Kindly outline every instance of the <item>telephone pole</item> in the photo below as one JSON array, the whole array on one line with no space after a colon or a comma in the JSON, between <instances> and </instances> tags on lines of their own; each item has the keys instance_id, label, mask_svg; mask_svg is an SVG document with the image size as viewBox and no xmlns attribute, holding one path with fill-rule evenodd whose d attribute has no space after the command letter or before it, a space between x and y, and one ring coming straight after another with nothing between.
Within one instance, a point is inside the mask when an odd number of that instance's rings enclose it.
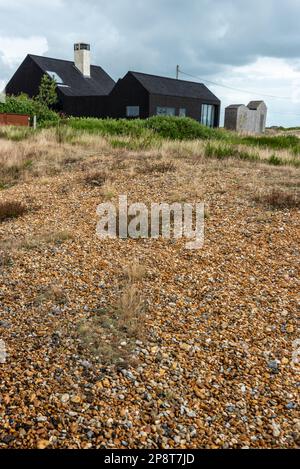
<instances>
[{"instance_id":1,"label":"telephone pole","mask_svg":"<svg viewBox=\"0 0 300 469\"><path fill-rule=\"evenodd\" d=\"M180 67L178 64L176 67L176 78L178 81L179 77Z\"/></svg>"}]
</instances>

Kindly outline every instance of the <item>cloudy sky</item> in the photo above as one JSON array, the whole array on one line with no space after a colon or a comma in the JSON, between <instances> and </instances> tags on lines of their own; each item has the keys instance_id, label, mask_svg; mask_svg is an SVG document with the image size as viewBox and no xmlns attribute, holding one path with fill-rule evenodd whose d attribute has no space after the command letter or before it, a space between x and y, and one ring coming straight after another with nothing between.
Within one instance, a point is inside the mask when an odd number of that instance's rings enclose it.
<instances>
[{"instance_id":1,"label":"cloudy sky","mask_svg":"<svg viewBox=\"0 0 300 469\"><path fill-rule=\"evenodd\" d=\"M174 77L176 65L180 64L181 70L200 79L214 82L224 86L207 85L222 101L222 107L234 103L246 103L252 99L265 99L269 108L268 125L300 125L300 0L174 0L0 0L0 91L28 53L68 59L73 59L73 42L84 41L91 43L93 63L101 65L115 80L125 74L129 69Z\"/></svg>"}]
</instances>

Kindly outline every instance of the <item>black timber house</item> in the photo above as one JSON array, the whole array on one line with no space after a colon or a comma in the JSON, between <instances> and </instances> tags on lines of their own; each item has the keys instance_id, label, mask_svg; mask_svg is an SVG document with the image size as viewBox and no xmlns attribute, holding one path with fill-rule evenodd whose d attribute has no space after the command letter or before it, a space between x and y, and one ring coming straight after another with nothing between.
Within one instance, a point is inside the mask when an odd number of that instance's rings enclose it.
<instances>
[{"instance_id":1,"label":"black timber house","mask_svg":"<svg viewBox=\"0 0 300 469\"><path fill-rule=\"evenodd\" d=\"M43 75L47 74L55 80L57 84L58 104L55 106L56 110L75 117L122 118L147 118L155 115L189 117L198 121L207 126L214 127L219 127L221 102L204 84L135 72L129 72L116 83L101 67L90 64L90 44L79 43L74 45L74 62L34 55L28 55L9 82L6 87L6 94L11 95L18 95L25 92L29 97L37 96Z\"/></svg>"},{"instance_id":2,"label":"black timber house","mask_svg":"<svg viewBox=\"0 0 300 469\"><path fill-rule=\"evenodd\" d=\"M154 115L190 117L210 127L218 127L219 125L221 102L204 84L135 72L128 72L123 79L120 79L115 86L109 96L109 104L110 116L116 118L147 118Z\"/></svg>"},{"instance_id":3,"label":"black timber house","mask_svg":"<svg viewBox=\"0 0 300 469\"><path fill-rule=\"evenodd\" d=\"M39 88L43 75L47 74L55 80L57 84L58 103L55 107L57 111L63 112L67 115L83 117L96 117L103 118L107 116L108 112L108 96L115 85L114 80L99 66L90 65L90 46L87 44L75 44L74 48L75 54L75 62L32 55L27 56L7 85L5 90L8 95L18 95L25 92L29 97L33 97L38 94Z\"/></svg>"}]
</instances>

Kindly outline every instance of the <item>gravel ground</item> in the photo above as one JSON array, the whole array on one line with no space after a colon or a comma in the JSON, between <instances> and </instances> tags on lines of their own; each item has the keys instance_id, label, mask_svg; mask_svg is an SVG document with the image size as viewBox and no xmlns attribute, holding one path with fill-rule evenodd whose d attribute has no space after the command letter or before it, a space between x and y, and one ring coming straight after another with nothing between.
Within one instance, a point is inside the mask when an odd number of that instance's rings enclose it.
<instances>
[{"instance_id":1,"label":"gravel ground","mask_svg":"<svg viewBox=\"0 0 300 469\"><path fill-rule=\"evenodd\" d=\"M219 163L176 159L176 172L137 174L134 168L141 164L139 155L129 153L119 169L114 168L112 183L117 193L128 194L130 201L148 202L169 201L206 201L207 207L205 247L197 251L186 251L184 240L119 240L99 241L96 236L96 206L104 200L105 193L101 187L91 187L84 183L84 174L91 168L109 168L112 162L110 155L98 156L74 165L61 175L28 181L0 193L3 199L23 200L31 209L22 218L0 224L0 235L3 245L9 246L9 257L0 269L0 339L5 341L8 355L6 363L0 365L0 448L296 448L300 443L299 392L299 367L291 360L299 334L297 319L299 309L299 214L297 210L273 211L253 201L257 191L286 184L299 185L299 170L233 161ZM116 365L103 362L83 345L78 331L79 325L88 321L101 309L110 308L119 297L124 281L124 266L138 261L145 267L146 275L135 280L147 306L145 321L141 325L142 337L136 340L133 349L135 360L120 362ZM124 340L116 346L121 356L128 343ZM72 235L61 239L62 230Z\"/></svg>"}]
</instances>

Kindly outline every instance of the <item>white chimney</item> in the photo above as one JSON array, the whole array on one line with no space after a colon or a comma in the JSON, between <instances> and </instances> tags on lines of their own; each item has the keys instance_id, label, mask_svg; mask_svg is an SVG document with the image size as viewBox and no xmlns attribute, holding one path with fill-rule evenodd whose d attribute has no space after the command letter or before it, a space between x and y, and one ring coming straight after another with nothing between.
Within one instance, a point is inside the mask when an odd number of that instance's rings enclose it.
<instances>
[{"instance_id":1,"label":"white chimney","mask_svg":"<svg viewBox=\"0 0 300 469\"><path fill-rule=\"evenodd\" d=\"M80 72L86 77L90 78L91 76L90 67L91 69L90 50L90 45L85 43L78 43L74 45L74 59L75 65Z\"/></svg>"}]
</instances>

